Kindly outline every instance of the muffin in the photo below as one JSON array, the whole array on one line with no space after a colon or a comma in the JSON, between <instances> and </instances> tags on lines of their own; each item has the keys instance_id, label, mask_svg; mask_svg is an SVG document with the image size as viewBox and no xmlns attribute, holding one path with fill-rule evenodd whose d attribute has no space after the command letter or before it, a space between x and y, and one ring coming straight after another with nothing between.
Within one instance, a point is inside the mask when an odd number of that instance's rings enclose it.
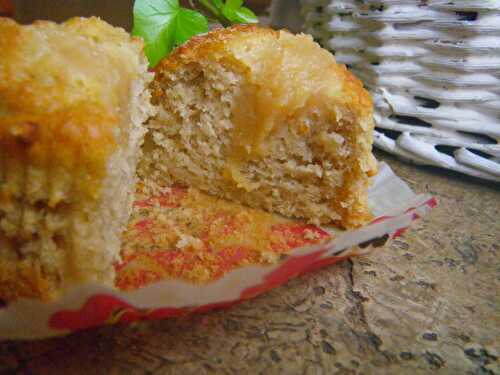
<instances>
[{"instance_id":1,"label":"muffin","mask_svg":"<svg viewBox=\"0 0 500 375\"><path fill-rule=\"evenodd\" d=\"M62 24L40 21L26 27L0 17L0 208L0 298L8 301L23 297L54 299L70 287L87 281L115 286L115 266L120 260L121 236L130 214L136 183L147 193L169 185L192 186L212 195L249 206L316 223L327 223L346 228L362 225L370 216L367 199L370 177L377 169L371 151L373 127L371 99L358 80L307 36L253 26L240 26L216 30L193 39L177 49L156 67L156 79L148 69L140 41L96 18L74 18Z\"/></svg>"},{"instance_id":2,"label":"muffin","mask_svg":"<svg viewBox=\"0 0 500 375\"><path fill-rule=\"evenodd\" d=\"M370 178L376 171L376 163L372 154L373 126L371 98L360 82L342 65L336 64L334 57L306 35L294 35L286 31L278 31L251 25L216 30L192 39L158 64L152 86L153 103L158 106L158 114L147 123L148 131L144 146L144 154L139 167L139 176L153 184L178 184L196 187L210 194L246 205L321 224L329 223L344 228L358 227L370 218L367 197Z\"/></svg>"},{"instance_id":3,"label":"muffin","mask_svg":"<svg viewBox=\"0 0 500 375\"><path fill-rule=\"evenodd\" d=\"M62 24L41 21L24 27L4 17L0 20L0 299L10 300L20 296L50 299L74 283L93 281L113 285L114 276L113 263L119 259L120 237L130 212L136 178L136 166L145 129L143 123L153 112L147 87L153 75L147 72L147 62L142 51L142 42L129 36L123 29L115 28L96 18L74 18Z\"/></svg>"}]
</instances>

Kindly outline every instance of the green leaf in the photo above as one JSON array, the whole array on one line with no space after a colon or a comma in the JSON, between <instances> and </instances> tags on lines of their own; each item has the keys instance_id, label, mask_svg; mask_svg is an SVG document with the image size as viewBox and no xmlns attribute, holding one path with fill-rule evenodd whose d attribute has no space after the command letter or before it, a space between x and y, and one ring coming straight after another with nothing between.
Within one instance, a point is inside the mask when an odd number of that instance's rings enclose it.
<instances>
[{"instance_id":1,"label":"green leaf","mask_svg":"<svg viewBox=\"0 0 500 375\"><path fill-rule=\"evenodd\" d=\"M175 35L175 45L180 45L184 43L192 37L199 34L207 32L209 28L207 19L201 14L195 11L183 8L180 8L177 18L177 31Z\"/></svg>"},{"instance_id":2,"label":"green leaf","mask_svg":"<svg viewBox=\"0 0 500 375\"><path fill-rule=\"evenodd\" d=\"M258 19L250 9L243 7L243 0L198 0L204 7L206 9L222 24L226 26L239 23L257 23Z\"/></svg>"},{"instance_id":3,"label":"green leaf","mask_svg":"<svg viewBox=\"0 0 500 375\"><path fill-rule=\"evenodd\" d=\"M258 20L255 14L249 9L245 7L233 8L229 6L225 6L223 9L223 15L232 23L257 23Z\"/></svg>"},{"instance_id":4,"label":"green leaf","mask_svg":"<svg viewBox=\"0 0 500 375\"><path fill-rule=\"evenodd\" d=\"M145 53L148 58L151 67L155 66L160 60L170 53L172 49L188 40L193 36L208 31L208 21L203 15L195 11L181 7L178 0L135 0L133 11L134 19L132 34L143 38L145 43ZM238 23L257 23L258 19L250 9L243 7L243 0L197 0L225 26Z\"/></svg>"},{"instance_id":5,"label":"green leaf","mask_svg":"<svg viewBox=\"0 0 500 375\"><path fill-rule=\"evenodd\" d=\"M176 46L182 44L193 36L208 31L208 21L204 16L197 12L180 7L178 0L136 0L133 7L134 23L132 35L143 37L145 44L145 53L148 58L151 67L153 67Z\"/></svg>"},{"instance_id":6,"label":"green leaf","mask_svg":"<svg viewBox=\"0 0 500 375\"><path fill-rule=\"evenodd\" d=\"M225 5L225 6L230 8L237 9L243 6L243 0L226 0Z\"/></svg>"},{"instance_id":7,"label":"green leaf","mask_svg":"<svg viewBox=\"0 0 500 375\"><path fill-rule=\"evenodd\" d=\"M221 11L224 6L224 2L221 0L208 0L212 2L214 6L216 6Z\"/></svg>"},{"instance_id":8,"label":"green leaf","mask_svg":"<svg viewBox=\"0 0 500 375\"><path fill-rule=\"evenodd\" d=\"M244 7L240 7L237 13L241 23L258 23L258 18L253 12L253 11L248 8Z\"/></svg>"}]
</instances>

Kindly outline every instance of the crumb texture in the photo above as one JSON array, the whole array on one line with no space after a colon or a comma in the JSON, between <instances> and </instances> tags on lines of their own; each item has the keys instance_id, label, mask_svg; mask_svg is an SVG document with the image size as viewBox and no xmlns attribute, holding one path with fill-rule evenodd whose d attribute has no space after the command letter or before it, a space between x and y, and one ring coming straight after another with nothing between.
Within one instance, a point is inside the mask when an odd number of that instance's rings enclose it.
<instances>
[{"instance_id":1,"label":"crumb texture","mask_svg":"<svg viewBox=\"0 0 500 375\"><path fill-rule=\"evenodd\" d=\"M362 225L370 216L366 201L369 177L376 169L371 151L373 126L371 99L358 80L307 35L293 35L285 31L275 31L254 26L239 26L220 30L195 38L176 50L156 68L156 79L153 84L153 102L159 106L159 114L148 123L149 131L144 148L145 155L139 173L143 179L194 186L208 193L253 207L279 213L289 217L304 218L313 223L333 223L346 228Z\"/></svg>"},{"instance_id":2,"label":"crumb texture","mask_svg":"<svg viewBox=\"0 0 500 375\"><path fill-rule=\"evenodd\" d=\"M116 265L116 287L122 290L132 290L143 287L151 283L167 279L186 280L192 282L205 283L216 280L236 268L257 264L262 265L274 264L295 248L308 245L319 244L331 238L329 233L316 226L297 221L215 197L191 187L160 187L154 195L143 184L139 184L131 217L123 236L122 253L122 261Z\"/></svg>"}]
</instances>

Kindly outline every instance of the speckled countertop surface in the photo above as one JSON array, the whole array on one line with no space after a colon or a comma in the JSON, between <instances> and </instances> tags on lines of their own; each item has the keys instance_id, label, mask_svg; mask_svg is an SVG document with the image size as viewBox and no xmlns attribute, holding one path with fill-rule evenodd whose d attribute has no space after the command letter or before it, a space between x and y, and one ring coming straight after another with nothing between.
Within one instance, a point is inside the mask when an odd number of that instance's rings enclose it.
<instances>
[{"instance_id":1,"label":"speckled countertop surface","mask_svg":"<svg viewBox=\"0 0 500 375\"><path fill-rule=\"evenodd\" d=\"M415 191L431 193L439 199L440 205L402 237L383 250L364 258L356 258L298 278L279 288L229 310L177 319L100 328L75 334L68 337L34 342L0 342L0 373L81 374L230 374L235 373L264 374L401 374L439 373L446 374L500 374L500 188L492 184L439 170L411 166L386 155L380 155Z\"/></svg>"}]
</instances>

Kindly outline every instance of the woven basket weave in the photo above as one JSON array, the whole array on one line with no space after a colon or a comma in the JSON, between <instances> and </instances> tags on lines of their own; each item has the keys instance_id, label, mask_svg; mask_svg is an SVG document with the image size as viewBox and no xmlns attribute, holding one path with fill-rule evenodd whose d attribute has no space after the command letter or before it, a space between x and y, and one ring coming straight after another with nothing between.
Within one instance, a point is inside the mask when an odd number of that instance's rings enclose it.
<instances>
[{"instance_id":1,"label":"woven basket weave","mask_svg":"<svg viewBox=\"0 0 500 375\"><path fill-rule=\"evenodd\" d=\"M372 92L376 108L375 119L377 126L375 145L382 149L418 163L439 166L489 180L500 181L500 0L301 0L301 11L305 31L312 34L321 44L335 53L337 61L348 65Z\"/></svg>"}]
</instances>

